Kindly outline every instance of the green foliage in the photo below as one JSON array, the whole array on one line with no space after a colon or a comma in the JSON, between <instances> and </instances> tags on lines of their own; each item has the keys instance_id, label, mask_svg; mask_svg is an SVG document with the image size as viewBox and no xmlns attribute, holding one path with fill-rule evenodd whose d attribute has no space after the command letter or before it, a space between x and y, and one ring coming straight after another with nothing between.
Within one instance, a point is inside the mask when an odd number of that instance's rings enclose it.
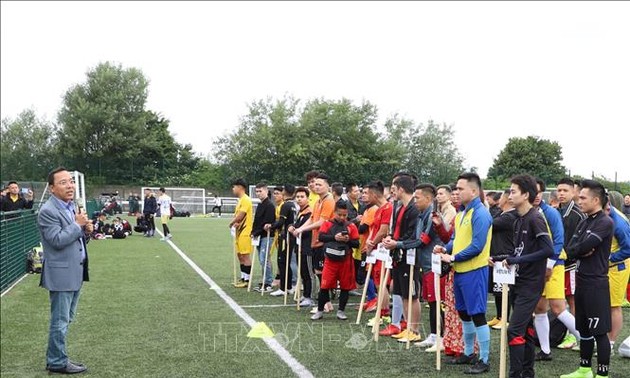
<instances>
[{"instance_id":1,"label":"green foliage","mask_svg":"<svg viewBox=\"0 0 630 378\"><path fill-rule=\"evenodd\" d=\"M49 165L53 154L55 127L51 122L38 118L33 109L28 109L19 114L15 120L8 118L3 119L0 130L0 169L2 181L15 180L32 180L36 181L44 179L50 169Z\"/></svg>"},{"instance_id":2,"label":"green foliage","mask_svg":"<svg viewBox=\"0 0 630 378\"><path fill-rule=\"evenodd\" d=\"M566 175L566 168L561 164L562 158L562 147L556 142L533 136L529 136L525 138L516 137L511 138L495 160L493 166L488 170L488 179L507 180L512 176L518 174L530 174L541 178L546 182L551 183L555 182Z\"/></svg>"}]
</instances>

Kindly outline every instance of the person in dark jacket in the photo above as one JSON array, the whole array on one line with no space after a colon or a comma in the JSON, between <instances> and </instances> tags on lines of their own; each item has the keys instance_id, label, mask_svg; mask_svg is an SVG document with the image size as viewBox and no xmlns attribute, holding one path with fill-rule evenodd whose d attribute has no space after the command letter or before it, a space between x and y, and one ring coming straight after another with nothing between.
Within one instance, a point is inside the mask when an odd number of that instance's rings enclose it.
<instances>
[{"instance_id":1,"label":"person in dark jacket","mask_svg":"<svg viewBox=\"0 0 630 378\"><path fill-rule=\"evenodd\" d=\"M155 232L155 220L154 218L157 211L157 201L152 192L148 187L144 191L144 197L143 214L148 223L149 228L144 234L144 236L149 237L153 237Z\"/></svg>"},{"instance_id":2,"label":"person in dark jacket","mask_svg":"<svg viewBox=\"0 0 630 378\"><path fill-rule=\"evenodd\" d=\"M27 209L32 209L34 204L33 199L33 191L29 189L26 193L21 193L18 185L16 181L10 181L7 186L8 190L6 196L1 197L0 206L0 211L5 212Z\"/></svg>"},{"instance_id":3,"label":"person in dark jacket","mask_svg":"<svg viewBox=\"0 0 630 378\"><path fill-rule=\"evenodd\" d=\"M273 277L271 260L268 258L270 254L273 241L273 236L267 237L268 233L265 230L265 225L272 225L275 221L275 206L269 197L269 192L267 184L263 183L257 183L255 190L256 196L261 202L257 207L255 212L251 237L255 239L260 238L256 243L258 250L258 255L261 267L261 274L264 275L264 281L257 287L253 290L260 292L262 290L271 293Z\"/></svg>"}]
</instances>

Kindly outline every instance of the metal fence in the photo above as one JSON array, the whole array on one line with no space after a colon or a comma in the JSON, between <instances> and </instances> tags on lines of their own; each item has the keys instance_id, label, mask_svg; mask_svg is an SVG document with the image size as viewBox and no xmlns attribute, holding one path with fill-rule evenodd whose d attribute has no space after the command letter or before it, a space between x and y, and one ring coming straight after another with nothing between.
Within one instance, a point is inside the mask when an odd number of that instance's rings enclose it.
<instances>
[{"instance_id":1,"label":"metal fence","mask_svg":"<svg viewBox=\"0 0 630 378\"><path fill-rule=\"evenodd\" d=\"M0 291L4 291L7 288L14 282L26 273L26 254L40 243L40 236L37 224L37 216L38 212L35 210L20 210L22 211L0 212Z\"/></svg>"}]
</instances>

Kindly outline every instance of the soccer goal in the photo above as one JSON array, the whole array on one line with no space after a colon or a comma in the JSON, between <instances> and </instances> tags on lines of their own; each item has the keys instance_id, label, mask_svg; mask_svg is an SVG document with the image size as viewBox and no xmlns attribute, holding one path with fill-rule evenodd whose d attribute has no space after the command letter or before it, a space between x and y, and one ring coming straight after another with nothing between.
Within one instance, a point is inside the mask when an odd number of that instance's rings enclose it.
<instances>
[{"instance_id":1,"label":"soccer goal","mask_svg":"<svg viewBox=\"0 0 630 378\"><path fill-rule=\"evenodd\" d=\"M165 187L166 193L171 199L173 207L179 212L189 212L192 214L197 214L206 215L206 191L202 188L191 188L169 187ZM156 198L159 197L159 192L157 187L142 187L141 194L141 204L144 204L144 190L149 189L155 194Z\"/></svg>"}]
</instances>

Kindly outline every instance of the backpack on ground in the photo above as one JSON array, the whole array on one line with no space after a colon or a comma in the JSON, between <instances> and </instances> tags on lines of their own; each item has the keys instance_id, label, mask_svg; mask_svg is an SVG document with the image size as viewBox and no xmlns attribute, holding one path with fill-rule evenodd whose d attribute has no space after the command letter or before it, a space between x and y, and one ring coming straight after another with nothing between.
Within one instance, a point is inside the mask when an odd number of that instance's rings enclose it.
<instances>
[{"instance_id":1,"label":"backpack on ground","mask_svg":"<svg viewBox=\"0 0 630 378\"><path fill-rule=\"evenodd\" d=\"M568 331L565 325L564 325L550 310L548 314L549 320L549 324L550 328L549 333L549 337L550 347L554 348L561 344L565 337ZM534 337L534 341L536 346L540 346L540 343L537 334Z\"/></svg>"},{"instance_id":2,"label":"backpack on ground","mask_svg":"<svg viewBox=\"0 0 630 378\"><path fill-rule=\"evenodd\" d=\"M40 245L32 249L27 255L27 273L41 273L42 269L43 259L43 248L40 242Z\"/></svg>"}]
</instances>

